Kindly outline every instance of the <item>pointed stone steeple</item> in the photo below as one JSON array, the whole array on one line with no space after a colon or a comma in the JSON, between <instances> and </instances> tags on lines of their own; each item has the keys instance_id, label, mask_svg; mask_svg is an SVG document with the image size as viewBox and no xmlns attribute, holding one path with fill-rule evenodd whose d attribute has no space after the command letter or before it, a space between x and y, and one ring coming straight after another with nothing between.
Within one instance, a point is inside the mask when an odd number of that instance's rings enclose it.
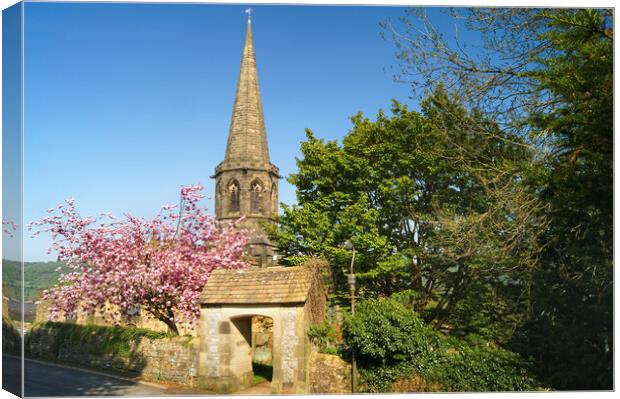
<instances>
[{"instance_id":1,"label":"pointed stone steeple","mask_svg":"<svg viewBox=\"0 0 620 399\"><path fill-rule=\"evenodd\" d=\"M216 188L215 203L216 218L220 221L233 221L245 215L244 227L250 228L254 233L249 245L249 252L256 258L256 263L262 266L270 264L275 250L265 235L261 226L262 222L275 223L278 211L278 187L279 169L270 162L254 49L250 18L248 17L247 31L242 56L226 151L224 159L215 169Z\"/></svg>"},{"instance_id":2,"label":"pointed stone steeple","mask_svg":"<svg viewBox=\"0 0 620 399\"><path fill-rule=\"evenodd\" d=\"M254 49L250 19L248 19L247 31L246 35L232 116L225 159L227 161L251 160L264 163L269 163L269 154L264 121Z\"/></svg>"}]
</instances>

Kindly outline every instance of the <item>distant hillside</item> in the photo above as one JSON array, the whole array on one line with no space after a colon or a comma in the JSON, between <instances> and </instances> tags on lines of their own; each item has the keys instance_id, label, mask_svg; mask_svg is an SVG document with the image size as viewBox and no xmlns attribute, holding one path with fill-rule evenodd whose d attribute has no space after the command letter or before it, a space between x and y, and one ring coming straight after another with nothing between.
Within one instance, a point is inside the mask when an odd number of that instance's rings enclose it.
<instances>
[{"instance_id":1,"label":"distant hillside","mask_svg":"<svg viewBox=\"0 0 620 399\"><path fill-rule=\"evenodd\" d=\"M50 288L56 285L60 274L56 269L65 265L61 262L24 262L24 300L38 300L42 290ZM3 295L13 298L20 298L21 267L20 262L2 259L2 286Z\"/></svg>"}]
</instances>

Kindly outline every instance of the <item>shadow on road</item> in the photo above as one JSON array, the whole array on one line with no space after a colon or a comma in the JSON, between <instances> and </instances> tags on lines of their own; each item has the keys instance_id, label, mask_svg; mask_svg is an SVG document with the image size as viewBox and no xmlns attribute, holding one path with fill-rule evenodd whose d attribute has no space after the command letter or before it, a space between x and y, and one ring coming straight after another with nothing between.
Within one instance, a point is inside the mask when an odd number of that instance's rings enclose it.
<instances>
[{"instance_id":1,"label":"shadow on road","mask_svg":"<svg viewBox=\"0 0 620 399\"><path fill-rule=\"evenodd\" d=\"M149 386L128 380L97 374L86 371L55 365L39 363L34 361L25 360L24 380L25 396L29 397L46 396L158 396L167 395L166 389ZM19 365L20 359L12 357L3 356L3 370L9 371L2 376L9 391L19 391L20 380L19 375Z\"/></svg>"}]
</instances>

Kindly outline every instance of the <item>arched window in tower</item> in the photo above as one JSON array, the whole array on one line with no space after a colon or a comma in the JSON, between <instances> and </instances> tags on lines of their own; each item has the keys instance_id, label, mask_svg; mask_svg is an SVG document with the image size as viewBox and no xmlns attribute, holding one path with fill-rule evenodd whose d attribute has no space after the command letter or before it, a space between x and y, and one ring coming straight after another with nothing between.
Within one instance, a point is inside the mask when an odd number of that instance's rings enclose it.
<instances>
[{"instance_id":1,"label":"arched window in tower","mask_svg":"<svg viewBox=\"0 0 620 399\"><path fill-rule=\"evenodd\" d=\"M229 203L229 212L240 212L240 189L239 184L235 179L229 183L228 187Z\"/></svg>"},{"instance_id":2,"label":"arched window in tower","mask_svg":"<svg viewBox=\"0 0 620 399\"><path fill-rule=\"evenodd\" d=\"M251 184L251 213L262 213L262 193L263 189L262 185L259 180L254 180Z\"/></svg>"}]
</instances>

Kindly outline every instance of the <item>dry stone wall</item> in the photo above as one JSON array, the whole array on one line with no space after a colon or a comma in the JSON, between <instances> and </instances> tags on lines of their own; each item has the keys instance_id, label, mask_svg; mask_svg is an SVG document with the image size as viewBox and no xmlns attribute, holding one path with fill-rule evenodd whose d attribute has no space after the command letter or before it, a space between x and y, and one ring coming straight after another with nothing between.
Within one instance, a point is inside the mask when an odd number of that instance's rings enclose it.
<instances>
[{"instance_id":1,"label":"dry stone wall","mask_svg":"<svg viewBox=\"0 0 620 399\"><path fill-rule=\"evenodd\" d=\"M106 344L95 336L88 342L78 345L57 345L54 335L56 331L50 330L48 334L39 333L26 339L25 344L26 356L46 360L70 364L87 366L99 369L140 375L144 380L159 381L167 381L189 386L197 386L196 378L198 369L198 351L196 338L186 337L154 339L142 338L130 343L127 351L112 353L107 353L101 348Z\"/></svg>"},{"instance_id":2,"label":"dry stone wall","mask_svg":"<svg viewBox=\"0 0 620 399\"><path fill-rule=\"evenodd\" d=\"M330 394L343 393L351 393L351 365L338 356L313 352L310 357L309 373L310 383L310 393Z\"/></svg>"}]
</instances>

